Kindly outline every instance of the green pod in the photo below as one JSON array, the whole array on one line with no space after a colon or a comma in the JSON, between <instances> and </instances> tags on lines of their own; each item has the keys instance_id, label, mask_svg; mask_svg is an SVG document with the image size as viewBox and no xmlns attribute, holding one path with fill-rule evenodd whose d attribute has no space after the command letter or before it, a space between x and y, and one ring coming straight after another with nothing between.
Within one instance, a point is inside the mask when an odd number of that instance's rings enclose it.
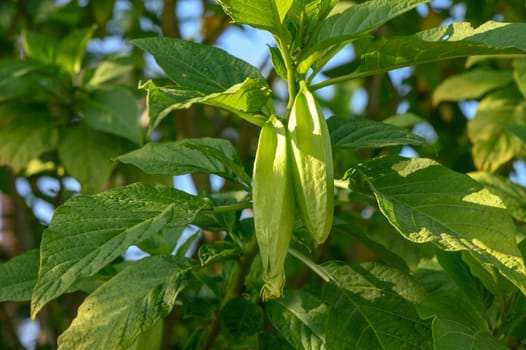
<instances>
[{"instance_id":1,"label":"green pod","mask_svg":"<svg viewBox=\"0 0 526 350\"><path fill-rule=\"evenodd\" d=\"M255 159L253 181L253 203L255 231L263 267L263 275L264 285L261 292L263 300L281 297L285 281L285 272L284 265L292 232L294 220L294 200L289 173L289 164L287 158L287 142L286 131L281 121L273 115L264 125L261 130Z\"/></svg>"},{"instance_id":2,"label":"green pod","mask_svg":"<svg viewBox=\"0 0 526 350\"><path fill-rule=\"evenodd\" d=\"M317 243L323 243L327 238L332 227L334 208L334 182L332 149L327 125L320 107L314 96L308 89L306 84L302 80L299 91L294 100L288 124L291 159L291 171L295 200L300 210L302 220L306 228Z\"/></svg>"}]
</instances>

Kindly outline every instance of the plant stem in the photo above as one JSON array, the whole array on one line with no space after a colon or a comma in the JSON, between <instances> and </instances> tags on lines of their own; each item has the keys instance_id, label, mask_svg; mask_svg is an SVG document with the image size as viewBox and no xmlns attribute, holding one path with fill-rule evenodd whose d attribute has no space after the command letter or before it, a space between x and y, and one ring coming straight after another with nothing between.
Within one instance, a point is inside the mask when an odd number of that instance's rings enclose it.
<instances>
[{"instance_id":1,"label":"plant stem","mask_svg":"<svg viewBox=\"0 0 526 350\"><path fill-rule=\"evenodd\" d=\"M253 205L248 201L242 201L244 202L240 202L232 204L218 206L214 206L212 210L215 214L219 213L223 213L233 211L237 211L249 208Z\"/></svg>"},{"instance_id":2,"label":"plant stem","mask_svg":"<svg viewBox=\"0 0 526 350\"><path fill-rule=\"evenodd\" d=\"M317 264L307 257L298 251L294 249L289 247L288 252L293 256L302 262L321 278L326 282L330 282L332 280L331 276L327 273L323 267Z\"/></svg>"},{"instance_id":3,"label":"plant stem","mask_svg":"<svg viewBox=\"0 0 526 350\"><path fill-rule=\"evenodd\" d=\"M200 349L205 350L213 349L212 348L221 330L221 322L218 314L220 309L231 300L241 295L244 285L245 279L249 272L253 261L258 251L257 241L255 235L254 235L250 241L244 246L243 252L239 260L235 271L230 282L227 287L227 289L218 309L213 316L210 324L205 333L204 340L201 344Z\"/></svg>"},{"instance_id":4,"label":"plant stem","mask_svg":"<svg viewBox=\"0 0 526 350\"><path fill-rule=\"evenodd\" d=\"M297 93L296 80L296 68L287 46L284 43L278 36L276 40L279 50L283 57L287 72L287 81L288 85L289 99L287 107L287 116L292 107L295 97Z\"/></svg>"}]
</instances>

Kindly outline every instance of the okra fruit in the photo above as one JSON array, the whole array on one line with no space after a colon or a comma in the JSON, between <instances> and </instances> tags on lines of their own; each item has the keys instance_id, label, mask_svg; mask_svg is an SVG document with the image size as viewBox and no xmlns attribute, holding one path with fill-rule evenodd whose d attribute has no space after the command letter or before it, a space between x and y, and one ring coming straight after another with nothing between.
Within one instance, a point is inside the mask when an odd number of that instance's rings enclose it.
<instances>
[{"instance_id":1,"label":"okra fruit","mask_svg":"<svg viewBox=\"0 0 526 350\"><path fill-rule=\"evenodd\" d=\"M293 103L288 123L288 130L290 146L291 171L295 200L305 227L317 243L323 243L329 235L332 225L334 209L334 183L332 149L327 125L320 107L313 94L309 91L305 82L301 81L298 92Z\"/></svg>"},{"instance_id":2,"label":"okra fruit","mask_svg":"<svg viewBox=\"0 0 526 350\"><path fill-rule=\"evenodd\" d=\"M262 299L266 300L281 297L285 281L285 272L284 265L292 233L294 218L294 199L290 180L287 150L286 130L282 123L276 116L272 116L264 125L261 130L254 164L253 185L253 206L256 237L263 266L263 277L264 285L261 291Z\"/></svg>"}]
</instances>

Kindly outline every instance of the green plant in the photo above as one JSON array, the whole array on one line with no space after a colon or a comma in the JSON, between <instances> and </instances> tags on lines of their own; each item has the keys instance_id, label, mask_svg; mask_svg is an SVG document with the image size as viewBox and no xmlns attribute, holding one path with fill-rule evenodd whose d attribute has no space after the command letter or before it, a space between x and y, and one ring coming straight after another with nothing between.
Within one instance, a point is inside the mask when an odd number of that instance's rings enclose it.
<instances>
[{"instance_id":1,"label":"green plant","mask_svg":"<svg viewBox=\"0 0 526 350\"><path fill-rule=\"evenodd\" d=\"M71 325L58 339L60 349L97 349L158 348L163 334L163 319L176 309L186 315L179 319L194 326L179 346L189 349L198 348L368 349L451 348L499 349L524 347L526 320L526 271L523 255L526 245L520 224L524 220L525 190L495 173L510 160L524 153L524 60L517 57L506 75L496 77L470 99L485 95L477 116L469 125L478 172L467 176L428 158L400 158L398 146L409 144L425 148L425 141L399 126L341 115L327 119L328 134L322 130L320 148L325 146L329 135L335 158L328 149L294 149L287 155L317 155L325 166L339 164L334 188L317 188L305 196L295 195L296 208L319 203L330 215L319 211L323 223L332 222L331 233L308 226L309 210L294 211L286 193L301 183L291 172L280 181L278 173L260 175L258 157L262 155L263 168L279 159L279 169L299 163L285 162L275 152L283 152L282 137L294 141L293 130L280 131L295 112L315 116L318 123L326 125L312 91L404 67L476 55L522 55L526 50L525 23L487 22L476 28L467 23L455 23L405 36L374 37L376 28L428 1L372 0L358 4L324 0L221 0L222 7L233 21L271 32L277 44L270 51L275 70L288 84L288 103L278 120L270 88L258 69L214 47L168 38L134 39L133 44L151 54L172 82L171 86L152 80L140 85L147 93L150 131L156 129L173 111L201 104L225 110L273 134L261 137L257 152L254 191L248 165L243 163L231 142L217 138L188 138L174 142L149 143L138 149L110 154L122 163L134 165L147 174L176 175L194 173L217 174L230 183L222 193L202 193L194 196L165 185L137 183L94 194L73 197L57 208L50 224L44 231L39 251L30 251L0 266L0 300L30 300L33 319L47 303L66 293L81 290L88 294ZM278 267L267 266L267 252L262 248L264 267L258 254L258 229L265 226L257 212L280 228L278 240L293 232L284 271L290 277L282 297L262 302L259 290L278 269L278 288L264 297L276 297L281 293L284 251L279 251ZM192 258L184 247L172 254L186 226L225 233L224 239L201 245ZM79 61L38 50L38 39L27 50L47 66L58 67L69 83L78 71ZM358 55L350 65L326 72L329 78L313 83L333 56L351 42ZM106 125L86 112L86 130L114 132L116 136L141 143L140 135L132 139L124 125ZM345 262L349 235L368 248L375 261ZM13 137L19 113L3 113L1 137ZM119 258L132 245L138 245L151 255L138 261L123 261ZM33 62L29 61L13 74L15 62L4 79L19 84ZM26 157L16 158L20 169L43 151L56 147L56 136L53 143ZM359 149L378 149L364 160L353 162L349 152ZM277 188L276 211L286 208L288 212L270 213L269 199L276 195L271 188ZM55 133L55 124L42 116L45 132ZM496 110L502 120L481 122ZM452 98L436 89L435 102ZM373 217L366 221L360 214L367 207ZM243 211L254 207L254 219L242 215ZM81 95L88 90L90 83L78 85ZM328 180L333 169L322 169ZM95 193L103 181L89 188ZM10 147L0 157L14 153ZM14 163L8 156L1 163ZM81 100L91 107L92 99ZM491 129L482 131L477 124Z\"/></svg>"}]
</instances>

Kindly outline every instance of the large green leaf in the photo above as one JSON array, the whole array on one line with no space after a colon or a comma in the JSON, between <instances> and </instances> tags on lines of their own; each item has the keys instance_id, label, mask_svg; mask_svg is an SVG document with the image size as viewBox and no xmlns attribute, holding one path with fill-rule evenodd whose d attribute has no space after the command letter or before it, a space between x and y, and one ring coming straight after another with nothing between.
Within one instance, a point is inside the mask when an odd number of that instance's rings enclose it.
<instances>
[{"instance_id":1,"label":"large green leaf","mask_svg":"<svg viewBox=\"0 0 526 350\"><path fill-rule=\"evenodd\" d=\"M128 186L114 189L92 196L80 196L70 199L63 205L57 208L50 224L43 234L41 246L41 260L38 281L35 287L32 300L32 317L48 302L63 293L76 281L84 277L91 276L125 252L129 246L144 240L168 226L173 227L184 226L192 222L197 214L206 204L205 200L165 186L154 186L143 184L135 184Z\"/></svg>"},{"instance_id":2,"label":"large green leaf","mask_svg":"<svg viewBox=\"0 0 526 350\"><path fill-rule=\"evenodd\" d=\"M35 249L13 258L7 262L0 265L0 302L7 301L26 301L31 299L32 291L37 279L39 263L39 249Z\"/></svg>"},{"instance_id":3,"label":"large green leaf","mask_svg":"<svg viewBox=\"0 0 526 350\"><path fill-rule=\"evenodd\" d=\"M433 92L433 102L435 105L443 101L458 101L466 99L477 99L489 92L497 88L510 83L513 81L513 75L511 71L503 70L502 71L482 69L478 69L450 77L439 84L437 88Z\"/></svg>"},{"instance_id":4,"label":"large green leaf","mask_svg":"<svg viewBox=\"0 0 526 350\"><path fill-rule=\"evenodd\" d=\"M334 283L324 285L322 299L331 306L326 332L326 349L360 349L364 348L387 349L416 349L429 348L430 326L427 322L420 320L415 309L415 304L424 298L424 289L398 270L376 263L367 263L351 266L341 262L331 262L322 265L325 270L331 277Z\"/></svg>"},{"instance_id":5,"label":"large green leaf","mask_svg":"<svg viewBox=\"0 0 526 350\"><path fill-rule=\"evenodd\" d=\"M402 67L445 60L450 59L475 55L524 54L526 50L526 40L522 34L526 31L526 23L505 23L489 21L474 29L470 23L461 22L427 30L408 36L381 38L367 46L360 56L356 65L352 63L348 65L348 74L340 76L333 81L336 82L375 74Z\"/></svg>"},{"instance_id":6,"label":"large green leaf","mask_svg":"<svg viewBox=\"0 0 526 350\"><path fill-rule=\"evenodd\" d=\"M479 105L475 117L468 122L468 135L473 145L472 153L474 162L477 168L484 171L492 172L496 171L499 167L515 157L520 155L524 150L524 144L514 134L503 128L503 124L509 124L521 126L526 126L526 110L521 106L522 98L515 88L506 88L498 91L484 98Z\"/></svg>"},{"instance_id":7,"label":"large green leaf","mask_svg":"<svg viewBox=\"0 0 526 350\"><path fill-rule=\"evenodd\" d=\"M59 155L68 173L79 181L83 192L86 193L94 193L100 191L115 166L111 159L122 153L123 147L119 138L92 129L83 123L81 123L70 128L66 129L60 143L58 149Z\"/></svg>"},{"instance_id":8,"label":"large green leaf","mask_svg":"<svg viewBox=\"0 0 526 350\"><path fill-rule=\"evenodd\" d=\"M339 262L329 262L320 267L330 276L331 282L324 285L319 292L293 291L286 291L284 298L274 300L268 303L267 312L272 323L296 349L406 349L429 348L430 324L419 319L415 309L415 304L423 299L424 289L398 270L375 263L368 263L352 266Z\"/></svg>"},{"instance_id":9,"label":"large green leaf","mask_svg":"<svg viewBox=\"0 0 526 350\"><path fill-rule=\"evenodd\" d=\"M526 222L526 189L523 187L514 183L507 178L500 175L483 172L474 172L468 174L468 175L484 185L493 193L501 198L506 207L514 218L521 221Z\"/></svg>"},{"instance_id":10,"label":"large green leaf","mask_svg":"<svg viewBox=\"0 0 526 350\"><path fill-rule=\"evenodd\" d=\"M52 150L56 147L58 140L58 131L52 118L44 113L34 109L24 107L21 109L15 109L11 111L7 111L7 116L1 114L5 111L0 111L0 118L10 118L10 122L4 126L0 125L0 165L9 165L17 172L27 165L30 160L43 154L44 152ZM14 112L14 116L10 114Z\"/></svg>"},{"instance_id":11,"label":"large green leaf","mask_svg":"<svg viewBox=\"0 0 526 350\"><path fill-rule=\"evenodd\" d=\"M257 28L264 29L271 32L279 34L279 29L285 17L293 2L293 0L261 0L257 1L247 0L218 0L224 10L232 19L236 23L248 24Z\"/></svg>"},{"instance_id":12,"label":"large green leaf","mask_svg":"<svg viewBox=\"0 0 526 350\"><path fill-rule=\"evenodd\" d=\"M494 337L488 327L486 322L482 316L480 309L474 306L469 298L459 291L439 291L428 295L422 303L417 306L417 310L420 316L425 319L429 318L433 318L433 333L434 349L439 350L463 350L467 349L504 350L508 348Z\"/></svg>"},{"instance_id":13,"label":"large green leaf","mask_svg":"<svg viewBox=\"0 0 526 350\"><path fill-rule=\"evenodd\" d=\"M330 16L325 20L321 24L309 42L309 46L303 56L300 65L300 71L306 72L314 60L320 55L325 53L329 47L334 45L339 46L343 43L352 41L358 38L366 36L372 31L388 21L414 8L420 4L428 2L430 0L410 0L406 1L390 0L370 0L350 7L343 11Z\"/></svg>"},{"instance_id":14,"label":"large green leaf","mask_svg":"<svg viewBox=\"0 0 526 350\"><path fill-rule=\"evenodd\" d=\"M151 54L170 79L183 91L196 91L204 95L223 92L235 85L243 82L248 78L258 81L265 81L258 69L218 48L195 43L185 40L166 38L133 39L132 43Z\"/></svg>"},{"instance_id":15,"label":"large green leaf","mask_svg":"<svg viewBox=\"0 0 526 350\"><path fill-rule=\"evenodd\" d=\"M270 99L270 90L266 84L260 80L255 80L248 77L245 81L236 84L224 91L220 92L205 94L196 90L185 90L177 86L157 87L153 81L149 81L140 87L147 90L147 96L149 111L150 123L150 129L156 127L168 114L174 110L188 108L195 103L201 103L225 109L246 118L245 113L253 113L261 111L265 105L267 105Z\"/></svg>"},{"instance_id":16,"label":"large green leaf","mask_svg":"<svg viewBox=\"0 0 526 350\"><path fill-rule=\"evenodd\" d=\"M224 139L204 138L199 138L195 139L186 139L174 142L156 143L149 143L139 149L120 156L118 160L124 163L135 165L148 174L164 174L173 176L191 173L198 173L215 174L233 180L240 180L248 184L250 183L250 178L244 170L236 150L230 141Z\"/></svg>"},{"instance_id":17,"label":"large green leaf","mask_svg":"<svg viewBox=\"0 0 526 350\"><path fill-rule=\"evenodd\" d=\"M315 50L324 49L331 45L353 40L366 34L372 31L388 21L400 15L413 9L417 6L424 3L429 2L429 0L410 0L406 1L388 0L370 0L350 7L344 11L328 17L321 25L309 43Z\"/></svg>"},{"instance_id":18,"label":"large green leaf","mask_svg":"<svg viewBox=\"0 0 526 350\"><path fill-rule=\"evenodd\" d=\"M172 256L156 256L145 258L132 264L93 292L87 297L79 308L77 316L69 327L58 339L59 349L64 350L70 349L79 350L105 349L124 350L131 346L140 334L147 331L161 319L168 315L174 306L179 293L186 287L186 274L191 269L191 265L183 259Z\"/></svg>"},{"instance_id":19,"label":"large green leaf","mask_svg":"<svg viewBox=\"0 0 526 350\"><path fill-rule=\"evenodd\" d=\"M142 140L141 129L139 122L139 110L134 95L127 90L122 88L113 87L110 89L98 89L93 91L88 97L79 99L76 106L78 113L85 119L87 124L94 129L123 137L137 144L141 144Z\"/></svg>"},{"instance_id":20,"label":"large green leaf","mask_svg":"<svg viewBox=\"0 0 526 350\"><path fill-rule=\"evenodd\" d=\"M274 327L280 331L285 339L296 349L302 349L306 350L317 349L325 349L326 330L330 307L319 298L309 293L299 290L286 290L282 298L272 300L268 302L266 308L267 314Z\"/></svg>"},{"instance_id":21,"label":"large green leaf","mask_svg":"<svg viewBox=\"0 0 526 350\"><path fill-rule=\"evenodd\" d=\"M334 147L349 148L377 148L398 145L426 145L425 140L413 134L407 130L393 125L364 119L354 118L331 117L327 122L331 137L331 141Z\"/></svg>"},{"instance_id":22,"label":"large green leaf","mask_svg":"<svg viewBox=\"0 0 526 350\"><path fill-rule=\"evenodd\" d=\"M351 182L350 188L356 190L369 188L375 195L380 209L394 227L407 239L417 243L432 242L440 249L448 251L464 250L470 253L476 261L491 271L494 266L526 295L526 269L516 242L515 233L515 224L500 199L491 193L482 185L465 175L457 173L429 159L406 159L396 156L373 159L355 166L348 171L347 176Z\"/></svg>"}]
</instances>

